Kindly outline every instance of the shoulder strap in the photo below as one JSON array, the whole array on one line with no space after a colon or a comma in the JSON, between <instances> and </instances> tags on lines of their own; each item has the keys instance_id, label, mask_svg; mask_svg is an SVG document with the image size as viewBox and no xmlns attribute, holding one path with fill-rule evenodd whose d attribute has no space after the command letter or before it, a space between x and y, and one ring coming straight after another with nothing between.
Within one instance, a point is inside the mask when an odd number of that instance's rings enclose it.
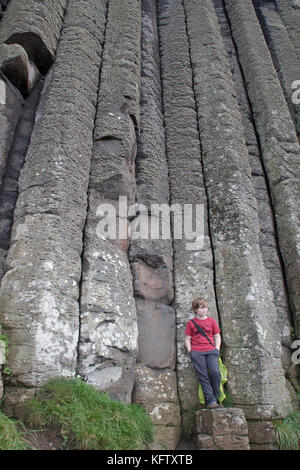
<instances>
[{"instance_id":1,"label":"shoulder strap","mask_svg":"<svg viewBox=\"0 0 300 470\"><path fill-rule=\"evenodd\" d=\"M197 329L199 333L203 335L209 342L213 347L215 347L212 343L210 339L208 337L203 329L197 324L196 323L193 319L190 320L193 322Z\"/></svg>"}]
</instances>

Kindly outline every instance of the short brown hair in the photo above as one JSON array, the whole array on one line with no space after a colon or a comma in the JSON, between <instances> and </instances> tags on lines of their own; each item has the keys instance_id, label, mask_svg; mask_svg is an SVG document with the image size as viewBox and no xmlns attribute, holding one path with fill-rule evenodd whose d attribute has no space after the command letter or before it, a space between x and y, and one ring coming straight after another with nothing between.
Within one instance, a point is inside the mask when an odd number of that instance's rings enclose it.
<instances>
[{"instance_id":1,"label":"short brown hair","mask_svg":"<svg viewBox=\"0 0 300 470\"><path fill-rule=\"evenodd\" d=\"M204 298L198 297L199 298L195 298L192 302L192 307L194 312L197 308L204 306L202 307L207 308L208 308L208 303Z\"/></svg>"}]
</instances>

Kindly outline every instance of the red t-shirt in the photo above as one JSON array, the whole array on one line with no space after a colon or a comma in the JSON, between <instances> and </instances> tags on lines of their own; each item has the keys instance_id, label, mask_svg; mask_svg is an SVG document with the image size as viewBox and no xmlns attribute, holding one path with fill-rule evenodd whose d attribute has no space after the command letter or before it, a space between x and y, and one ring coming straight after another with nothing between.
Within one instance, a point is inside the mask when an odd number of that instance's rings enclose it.
<instances>
[{"instance_id":1,"label":"red t-shirt","mask_svg":"<svg viewBox=\"0 0 300 470\"><path fill-rule=\"evenodd\" d=\"M185 330L185 334L191 337L191 349L195 351L207 351L215 349L210 343L203 335L199 333L196 327L190 319ZM214 345L214 335L220 333L220 330L217 321L207 315L207 319L201 320L196 317L192 319L203 329L210 340Z\"/></svg>"}]
</instances>

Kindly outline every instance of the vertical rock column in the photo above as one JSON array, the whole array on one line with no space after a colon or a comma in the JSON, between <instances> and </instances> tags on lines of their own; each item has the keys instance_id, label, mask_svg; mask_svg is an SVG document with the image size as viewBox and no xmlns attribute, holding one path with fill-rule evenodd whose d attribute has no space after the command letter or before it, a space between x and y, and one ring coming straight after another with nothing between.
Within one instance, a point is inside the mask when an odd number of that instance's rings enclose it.
<instances>
[{"instance_id":1,"label":"vertical rock column","mask_svg":"<svg viewBox=\"0 0 300 470\"><path fill-rule=\"evenodd\" d=\"M24 163L31 137L32 130L35 122L35 116L40 96L42 85L42 81L40 81L35 88L30 96L25 100L13 138L8 154L2 185L0 192L0 280L5 272L4 260L10 245L11 230L13 222L13 215L18 195L18 181L21 169ZM12 115L18 114L19 106Z\"/></svg>"},{"instance_id":2,"label":"vertical rock column","mask_svg":"<svg viewBox=\"0 0 300 470\"><path fill-rule=\"evenodd\" d=\"M7 80L0 78L0 188L1 188L7 160L10 147L12 143L16 126L21 115L22 110L22 106L24 102L23 98L19 91Z\"/></svg>"},{"instance_id":3,"label":"vertical rock column","mask_svg":"<svg viewBox=\"0 0 300 470\"><path fill-rule=\"evenodd\" d=\"M0 86L0 118L1 126L0 135L1 139L0 150L0 179L2 179L5 167L8 151L12 141L16 124L20 116L23 100L15 88L16 86L25 96L39 78L38 70L46 74L54 59L62 25L67 0L52 0L48 2L38 2L34 0L11 0L1 22L0 35L0 69L15 86L1 81ZM7 7L8 1L2 1L3 6Z\"/></svg>"},{"instance_id":4,"label":"vertical rock column","mask_svg":"<svg viewBox=\"0 0 300 470\"><path fill-rule=\"evenodd\" d=\"M6 10L1 22L0 35L0 43L13 44L18 44L24 48L31 62L33 62L40 71L44 73L48 70L54 58L62 24L63 15L67 4L67 0L49 0L46 2L42 2L34 0L11 0Z\"/></svg>"},{"instance_id":5,"label":"vertical rock column","mask_svg":"<svg viewBox=\"0 0 300 470\"><path fill-rule=\"evenodd\" d=\"M129 205L135 203L135 161L137 145L136 138L139 122L141 23L141 4L135 0L109 0L107 22L94 135L94 142L88 200L89 204L84 240L83 266L80 305L81 314L78 373L99 390L108 392L114 398L131 403L137 352L137 328L136 309L133 295L132 276L127 254L128 246L127 231L128 225L127 212ZM107 235L100 229L106 209L110 215L106 229ZM111 231L116 227L115 236Z\"/></svg>"},{"instance_id":6,"label":"vertical rock column","mask_svg":"<svg viewBox=\"0 0 300 470\"><path fill-rule=\"evenodd\" d=\"M97 0L86 2L82 0L70 0L58 49L52 77L42 117L37 130L33 134L25 163L19 179L19 195L14 215L14 224L12 230L11 245L6 258L6 272L1 282L0 297L1 315L0 322L10 338L10 352L8 363L12 373L7 384L6 397L6 408L16 415L23 400L34 394L36 388L49 378L55 376L71 376L75 375L79 326L79 284L81 273L82 234L86 217L87 196L93 141L93 134L105 18L105 2Z\"/></svg>"},{"instance_id":7,"label":"vertical rock column","mask_svg":"<svg viewBox=\"0 0 300 470\"><path fill-rule=\"evenodd\" d=\"M299 0L274 0L277 8L283 20L295 49L300 63L300 5Z\"/></svg>"},{"instance_id":8,"label":"vertical rock column","mask_svg":"<svg viewBox=\"0 0 300 470\"><path fill-rule=\"evenodd\" d=\"M217 298L222 322L222 330L225 347L225 358L229 376L229 384L234 403L243 409L247 418L264 419L287 415L291 404L280 359L281 348L277 317L268 275L264 266L259 244L259 222L247 151L240 113L236 100L229 66L212 1L190 0L183 2L187 17L187 29L190 43L194 86L197 103L198 118L203 155L203 164L209 203L210 224L215 261Z\"/></svg>"},{"instance_id":9,"label":"vertical rock column","mask_svg":"<svg viewBox=\"0 0 300 470\"><path fill-rule=\"evenodd\" d=\"M277 237L272 204L270 197L262 163L259 142L257 138L255 124L245 85L236 50L231 33L229 22L225 12L222 0L214 0L216 11L225 48L228 58L238 103L242 119L251 170L251 177L257 203L260 228L260 248L262 253L264 264L269 273L270 279L270 283L274 296L274 301L277 311L277 319L281 338L282 350L282 360L286 373L291 366L291 355L288 348L291 346L291 317L285 283Z\"/></svg>"},{"instance_id":10,"label":"vertical rock column","mask_svg":"<svg viewBox=\"0 0 300 470\"><path fill-rule=\"evenodd\" d=\"M177 204L182 212L183 219L181 239L173 232L174 262L174 280L175 296L174 305L176 313L177 345L177 367L178 391L184 422L186 411L198 405L198 381L184 343L185 336L184 331L189 318L193 315L190 302L196 297L203 296L209 301L209 314L218 320L214 286L213 263L213 255L211 249L207 211L207 201L201 161L201 150L199 138L195 100L192 79L192 74L184 11L181 0L161 0L158 4L159 27L161 62L163 94L163 103L170 190L170 201L172 205ZM187 229L192 220L194 226L204 237L203 244L193 246L192 238ZM188 214L189 207L193 212L187 224L184 220L184 213ZM196 213L196 204L200 205L200 212Z\"/></svg>"},{"instance_id":11,"label":"vertical rock column","mask_svg":"<svg viewBox=\"0 0 300 470\"><path fill-rule=\"evenodd\" d=\"M136 402L144 405L155 425L154 447L171 449L175 449L180 436L180 408L178 402L175 366L176 360L176 346L175 342L176 330L174 309L171 305L174 296L173 281L173 259L171 235L168 239L162 239L160 230L159 237L151 239L150 234L151 221L159 222L158 215L154 216L151 204L168 205L169 199L168 171L166 158L161 96L160 66L156 6L155 0L143 0L142 5L142 59L141 82L141 117L136 166L137 187L136 208L140 215L131 224L147 224L149 229L141 233L141 238L136 234L137 238L131 238L129 255L133 276L139 335L137 365L133 398ZM170 223L170 214L166 210L166 224Z\"/></svg>"},{"instance_id":12,"label":"vertical rock column","mask_svg":"<svg viewBox=\"0 0 300 470\"><path fill-rule=\"evenodd\" d=\"M262 151L262 156L268 180L276 220L280 250L283 258L290 301L294 319L296 334L300 336L300 221L299 204L300 182L300 148L291 117L266 44L252 3L242 0L238 5L230 0L226 0L225 4L231 24L233 34L237 47L246 82L249 97L251 102Z\"/></svg>"},{"instance_id":13,"label":"vertical rock column","mask_svg":"<svg viewBox=\"0 0 300 470\"><path fill-rule=\"evenodd\" d=\"M298 140L300 140L300 108L298 104L293 103L293 83L300 79L300 58L298 58L292 42L285 26L279 14L276 10L275 4L271 4L272 8L269 6L263 6L256 9L273 61L275 68L283 90L286 101L295 124ZM300 23L300 15L299 20ZM300 35L300 27L299 32Z\"/></svg>"}]
</instances>

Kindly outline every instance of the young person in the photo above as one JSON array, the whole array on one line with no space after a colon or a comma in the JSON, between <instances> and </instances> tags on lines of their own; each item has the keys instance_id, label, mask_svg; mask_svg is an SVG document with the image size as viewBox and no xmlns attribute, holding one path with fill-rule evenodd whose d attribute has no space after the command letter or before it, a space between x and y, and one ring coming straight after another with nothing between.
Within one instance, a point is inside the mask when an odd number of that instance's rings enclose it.
<instances>
[{"instance_id":1,"label":"young person","mask_svg":"<svg viewBox=\"0 0 300 470\"><path fill-rule=\"evenodd\" d=\"M220 388L220 382L221 380L219 368L219 353L221 342L220 330L217 322L212 317L208 316L208 304L206 300L202 298L197 298L192 301L192 308L195 313L194 322L199 325L206 334L209 340L199 332L192 320L188 321L185 331L185 344L201 386L206 402L207 408L219 408L218 399Z\"/></svg>"}]
</instances>

